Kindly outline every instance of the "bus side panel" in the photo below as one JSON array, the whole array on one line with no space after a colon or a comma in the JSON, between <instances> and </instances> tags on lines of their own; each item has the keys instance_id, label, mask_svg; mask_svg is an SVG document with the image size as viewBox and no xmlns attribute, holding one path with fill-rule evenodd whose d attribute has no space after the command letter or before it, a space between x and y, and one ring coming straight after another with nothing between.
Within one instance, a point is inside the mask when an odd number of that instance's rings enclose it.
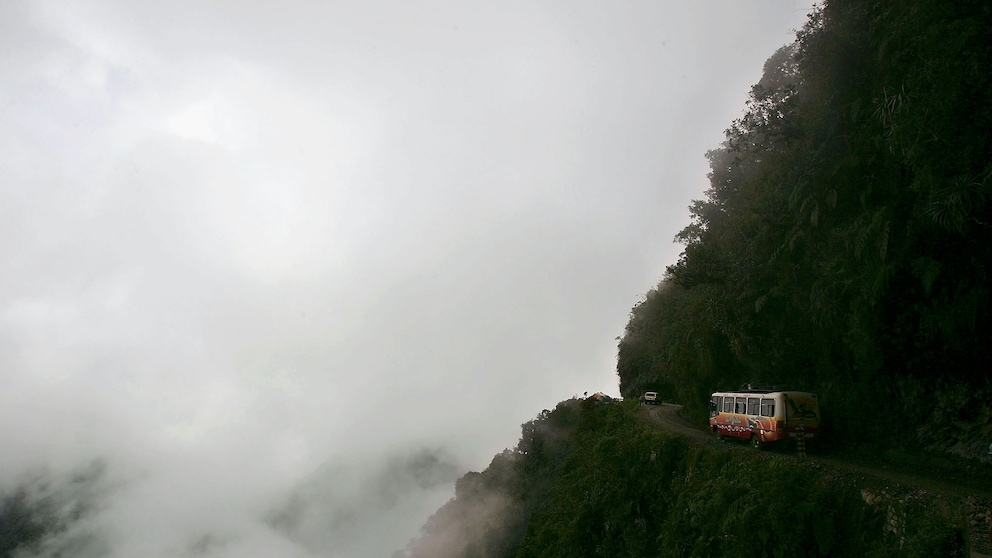
<instances>
[{"instance_id":1,"label":"bus side panel","mask_svg":"<svg viewBox=\"0 0 992 558\"><path fill-rule=\"evenodd\" d=\"M764 396L765 399L771 399L774 406L774 411L771 416L763 417L767 419L767 429L764 433L764 440L768 442L774 442L788 438L788 433L785 428L786 419L786 415L784 398L782 393L772 393Z\"/></svg>"},{"instance_id":2,"label":"bus side panel","mask_svg":"<svg viewBox=\"0 0 992 558\"><path fill-rule=\"evenodd\" d=\"M779 433L776 429L776 423L773 417L754 416L747 418L750 426L750 431L759 437L762 442L772 442L780 439Z\"/></svg>"},{"instance_id":3,"label":"bus side panel","mask_svg":"<svg viewBox=\"0 0 992 558\"><path fill-rule=\"evenodd\" d=\"M710 419L711 430L715 432L718 430L720 434L724 436L737 437L746 439L750 438L751 429L748 417L741 414L720 412L717 416Z\"/></svg>"}]
</instances>

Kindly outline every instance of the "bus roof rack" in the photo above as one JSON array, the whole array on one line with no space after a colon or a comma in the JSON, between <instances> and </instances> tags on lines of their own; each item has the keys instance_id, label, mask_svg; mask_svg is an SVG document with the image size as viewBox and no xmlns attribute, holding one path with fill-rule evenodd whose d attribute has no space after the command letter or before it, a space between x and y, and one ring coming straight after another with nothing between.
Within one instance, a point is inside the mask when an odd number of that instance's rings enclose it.
<instances>
[{"instance_id":1,"label":"bus roof rack","mask_svg":"<svg viewBox=\"0 0 992 558\"><path fill-rule=\"evenodd\" d=\"M784 391L788 389L786 386L780 385L762 385L756 384L749 383L745 384L741 384L740 391Z\"/></svg>"}]
</instances>

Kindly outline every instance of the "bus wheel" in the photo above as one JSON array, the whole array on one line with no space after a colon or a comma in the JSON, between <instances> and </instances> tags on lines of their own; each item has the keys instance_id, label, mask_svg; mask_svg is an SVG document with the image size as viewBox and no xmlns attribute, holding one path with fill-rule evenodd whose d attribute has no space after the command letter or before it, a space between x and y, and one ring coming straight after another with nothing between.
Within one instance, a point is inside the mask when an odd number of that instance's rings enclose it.
<instances>
[{"instance_id":1,"label":"bus wheel","mask_svg":"<svg viewBox=\"0 0 992 558\"><path fill-rule=\"evenodd\" d=\"M752 434L750 439L751 443L751 444L755 449L759 450L763 449L763 444L758 436L754 434Z\"/></svg>"}]
</instances>

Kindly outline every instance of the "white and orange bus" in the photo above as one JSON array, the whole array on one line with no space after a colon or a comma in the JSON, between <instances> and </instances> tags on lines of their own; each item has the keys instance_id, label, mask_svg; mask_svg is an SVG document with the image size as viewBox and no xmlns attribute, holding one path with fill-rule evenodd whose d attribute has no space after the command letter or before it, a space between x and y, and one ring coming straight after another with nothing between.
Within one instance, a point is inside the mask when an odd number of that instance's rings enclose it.
<instances>
[{"instance_id":1,"label":"white and orange bus","mask_svg":"<svg viewBox=\"0 0 992 558\"><path fill-rule=\"evenodd\" d=\"M758 449L764 444L783 440L796 439L800 436L810 441L817 437L820 413L817 395L809 392L782 390L772 387L745 385L740 391L716 392L711 395L709 419L710 430L720 437L732 437L748 440Z\"/></svg>"}]
</instances>

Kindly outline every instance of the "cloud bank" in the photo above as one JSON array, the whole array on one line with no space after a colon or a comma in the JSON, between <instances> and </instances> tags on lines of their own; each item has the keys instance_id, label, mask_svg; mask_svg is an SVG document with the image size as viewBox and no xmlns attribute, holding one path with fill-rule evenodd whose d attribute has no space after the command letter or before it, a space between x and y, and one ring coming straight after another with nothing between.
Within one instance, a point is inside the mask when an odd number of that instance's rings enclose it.
<instances>
[{"instance_id":1,"label":"cloud bank","mask_svg":"<svg viewBox=\"0 0 992 558\"><path fill-rule=\"evenodd\" d=\"M0 352L0 491L8 495L45 477L51 486L70 487L78 471L102 464L89 496L53 496L94 506L68 531L96 556L347 556L328 541L289 536L266 519L302 482L333 463L355 472L350 486L370 486L382 465L443 446L450 467L479 468L515 439L536 410L583 391L615 392L615 343L630 309L679 252L669 241L686 220L684 207L705 187L705 150L717 145L767 58L802 22L808 5L784 0L686 5L517 2L471 6L448 2L272 3L94 1L86 3L14 0L0 7ZM444 498L444 487L413 484L396 506L410 520L367 544L402 546ZM385 514L355 516L372 528ZM326 498L350 502L334 490Z\"/></svg>"}]
</instances>

